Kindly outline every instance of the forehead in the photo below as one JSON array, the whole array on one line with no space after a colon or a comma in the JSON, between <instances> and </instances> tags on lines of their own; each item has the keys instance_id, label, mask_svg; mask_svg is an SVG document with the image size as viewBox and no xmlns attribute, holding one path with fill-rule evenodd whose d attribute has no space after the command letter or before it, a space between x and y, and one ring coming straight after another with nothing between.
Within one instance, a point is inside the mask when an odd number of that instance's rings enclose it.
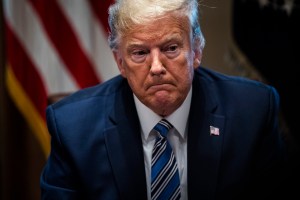
<instances>
[{"instance_id":1,"label":"forehead","mask_svg":"<svg viewBox=\"0 0 300 200\"><path fill-rule=\"evenodd\" d=\"M131 41L136 41L140 40L144 41L148 41L148 40L152 42L157 41L164 39L168 39L173 37L182 38L191 35L191 30L189 22L187 17L177 17L171 14L169 14L158 18L154 19L142 25L134 25L128 30L123 34L122 41L126 43L130 42Z\"/></svg>"}]
</instances>

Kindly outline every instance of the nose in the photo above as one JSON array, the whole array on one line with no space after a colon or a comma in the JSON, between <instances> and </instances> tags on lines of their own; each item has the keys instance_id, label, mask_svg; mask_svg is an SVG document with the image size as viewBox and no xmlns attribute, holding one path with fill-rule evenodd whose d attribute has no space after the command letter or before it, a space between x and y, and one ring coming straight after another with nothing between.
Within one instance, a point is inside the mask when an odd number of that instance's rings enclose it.
<instances>
[{"instance_id":1,"label":"nose","mask_svg":"<svg viewBox=\"0 0 300 200\"><path fill-rule=\"evenodd\" d=\"M159 75L165 73L165 69L163 64L162 61L161 56L161 52L157 49L156 49L151 52L151 64L150 71L152 75Z\"/></svg>"}]
</instances>

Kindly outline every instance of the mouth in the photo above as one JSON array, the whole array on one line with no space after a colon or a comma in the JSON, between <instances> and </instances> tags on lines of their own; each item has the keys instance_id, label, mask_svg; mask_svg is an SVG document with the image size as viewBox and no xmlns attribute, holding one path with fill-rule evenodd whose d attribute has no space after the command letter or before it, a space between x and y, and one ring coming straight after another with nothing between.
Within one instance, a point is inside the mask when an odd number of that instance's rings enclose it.
<instances>
[{"instance_id":1,"label":"mouth","mask_svg":"<svg viewBox=\"0 0 300 200\"><path fill-rule=\"evenodd\" d=\"M155 84L151 85L147 88L148 90L156 92L156 91L169 90L173 87L173 85L169 83L161 83L159 84Z\"/></svg>"}]
</instances>

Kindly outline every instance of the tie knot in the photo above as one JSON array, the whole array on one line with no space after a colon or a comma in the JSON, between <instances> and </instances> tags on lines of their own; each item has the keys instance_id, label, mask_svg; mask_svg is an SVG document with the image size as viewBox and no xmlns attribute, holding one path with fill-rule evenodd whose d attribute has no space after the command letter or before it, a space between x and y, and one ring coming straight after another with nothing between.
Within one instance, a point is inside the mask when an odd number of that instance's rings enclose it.
<instances>
[{"instance_id":1,"label":"tie knot","mask_svg":"<svg viewBox=\"0 0 300 200\"><path fill-rule=\"evenodd\" d=\"M159 122L158 122L154 128L154 130L155 130L163 136L166 137L167 134L169 130L173 127L172 124L165 119L163 119Z\"/></svg>"}]
</instances>

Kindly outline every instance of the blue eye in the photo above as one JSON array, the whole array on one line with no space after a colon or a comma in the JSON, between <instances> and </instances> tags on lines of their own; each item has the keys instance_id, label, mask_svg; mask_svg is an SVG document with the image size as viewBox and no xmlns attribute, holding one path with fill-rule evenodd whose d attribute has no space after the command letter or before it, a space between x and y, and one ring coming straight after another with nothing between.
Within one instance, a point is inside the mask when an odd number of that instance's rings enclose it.
<instances>
[{"instance_id":1,"label":"blue eye","mask_svg":"<svg viewBox=\"0 0 300 200\"><path fill-rule=\"evenodd\" d=\"M134 50L133 52L132 50L131 57L134 62L143 62L145 60L147 53L145 50Z\"/></svg>"},{"instance_id":2,"label":"blue eye","mask_svg":"<svg viewBox=\"0 0 300 200\"><path fill-rule=\"evenodd\" d=\"M173 52L177 50L178 48L178 46L176 45L170 45L166 50L170 52Z\"/></svg>"},{"instance_id":3,"label":"blue eye","mask_svg":"<svg viewBox=\"0 0 300 200\"><path fill-rule=\"evenodd\" d=\"M177 44L173 44L168 46L164 49L164 52L167 57L172 59L173 58L177 57L180 53L180 49L178 45Z\"/></svg>"},{"instance_id":4,"label":"blue eye","mask_svg":"<svg viewBox=\"0 0 300 200\"><path fill-rule=\"evenodd\" d=\"M139 51L133 51L133 53L131 54L138 56L140 56L146 54L146 52L142 50L137 50Z\"/></svg>"}]
</instances>

